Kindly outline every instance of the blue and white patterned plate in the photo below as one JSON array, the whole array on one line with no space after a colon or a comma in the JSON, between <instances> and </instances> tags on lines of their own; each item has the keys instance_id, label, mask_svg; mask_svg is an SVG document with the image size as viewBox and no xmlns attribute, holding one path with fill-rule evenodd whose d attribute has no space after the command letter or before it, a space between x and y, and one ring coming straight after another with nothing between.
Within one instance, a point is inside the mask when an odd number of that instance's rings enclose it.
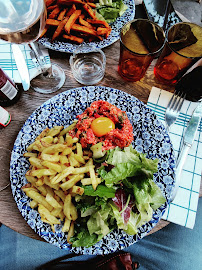
<instances>
[{"instance_id":1,"label":"blue and white patterned plate","mask_svg":"<svg viewBox=\"0 0 202 270\"><path fill-rule=\"evenodd\" d=\"M117 41L119 38L119 34L120 30L124 24L133 19L134 19L135 13L135 1L133 0L124 0L122 1L126 4L128 8L122 16L118 18L117 19L114 23L110 24L112 30L108 38L101 41L94 42L90 42L91 45L101 49L110 45ZM51 42L51 38L44 37L40 39L39 38L38 42L50 49L62 52L72 53L79 45L75 44L72 44L68 42L64 42L58 41ZM81 44L86 44L87 47L89 43L85 43L85 42Z\"/></svg>"},{"instance_id":2,"label":"blue and white patterned plate","mask_svg":"<svg viewBox=\"0 0 202 270\"><path fill-rule=\"evenodd\" d=\"M150 109L143 103L134 97L122 91L107 87L99 86L89 86L69 90L55 96L37 108L25 122L16 139L12 153L10 168L10 177L13 196L22 215L33 230L50 243L61 248L78 253L95 255L100 254L108 254L127 247L141 239L157 224L165 210L169 201L174 183L175 169L175 160L174 153L169 136L162 123ZM23 155L28 145L32 143L42 130L48 127L50 128L56 125L62 125L67 126L95 100L105 100L116 106L127 113L129 119L133 125L134 135L134 147L140 152L147 153L147 158L159 158L158 173L154 175L154 180L161 189L167 201L166 203L154 212L151 221L139 228L137 235L131 236L120 230L116 230L107 235L99 242L95 245L89 248L73 248L67 243L65 234L61 230L61 226L55 226L56 232L52 232L50 225L42 222L37 211L30 208L29 204L30 200L21 189L27 182L25 174L29 167L29 162Z\"/></svg>"}]
</instances>

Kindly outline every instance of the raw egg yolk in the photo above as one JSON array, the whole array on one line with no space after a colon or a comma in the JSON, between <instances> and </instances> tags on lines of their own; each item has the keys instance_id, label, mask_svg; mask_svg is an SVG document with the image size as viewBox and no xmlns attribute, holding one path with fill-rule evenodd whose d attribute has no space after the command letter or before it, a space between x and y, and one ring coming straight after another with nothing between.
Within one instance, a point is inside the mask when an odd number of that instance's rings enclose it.
<instances>
[{"instance_id":1,"label":"raw egg yolk","mask_svg":"<svg viewBox=\"0 0 202 270\"><path fill-rule=\"evenodd\" d=\"M106 117L99 117L95 119L94 119L91 124L91 129L92 129L94 134L98 137L104 136L105 135L110 131L115 128L115 125L113 121Z\"/></svg>"}]
</instances>

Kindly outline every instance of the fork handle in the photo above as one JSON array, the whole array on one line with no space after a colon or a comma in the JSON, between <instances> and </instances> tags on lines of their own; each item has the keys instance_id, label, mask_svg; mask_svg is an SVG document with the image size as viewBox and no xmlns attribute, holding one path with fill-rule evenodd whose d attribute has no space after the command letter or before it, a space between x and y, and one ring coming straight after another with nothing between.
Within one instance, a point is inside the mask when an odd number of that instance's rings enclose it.
<instances>
[{"instance_id":1,"label":"fork handle","mask_svg":"<svg viewBox=\"0 0 202 270\"><path fill-rule=\"evenodd\" d=\"M174 188L171 200L171 202L173 201L177 193L181 180L182 180L181 177L182 170L187 157L191 146L190 144L185 143L183 146L179 156L177 160L176 169L176 175L175 180L176 178L175 187L176 188Z\"/></svg>"}]
</instances>

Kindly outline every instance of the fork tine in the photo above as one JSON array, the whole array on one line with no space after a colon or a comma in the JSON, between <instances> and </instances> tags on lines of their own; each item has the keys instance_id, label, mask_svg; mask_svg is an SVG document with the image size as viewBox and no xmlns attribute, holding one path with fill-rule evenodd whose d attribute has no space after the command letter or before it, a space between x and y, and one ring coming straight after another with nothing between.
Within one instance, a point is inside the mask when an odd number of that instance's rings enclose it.
<instances>
[{"instance_id":1,"label":"fork tine","mask_svg":"<svg viewBox=\"0 0 202 270\"><path fill-rule=\"evenodd\" d=\"M178 99L173 110L179 112L181 108L185 98L186 95L187 94L182 92L180 95L177 93L177 99Z\"/></svg>"},{"instance_id":2,"label":"fork tine","mask_svg":"<svg viewBox=\"0 0 202 270\"><path fill-rule=\"evenodd\" d=\"M165 121L168 132L170 128L170 127L176 120L179 114L183 104L184 100L186 96L186 93L180 92L175 90L168 104L165 114Z\"/></svg>"}]
</instances>

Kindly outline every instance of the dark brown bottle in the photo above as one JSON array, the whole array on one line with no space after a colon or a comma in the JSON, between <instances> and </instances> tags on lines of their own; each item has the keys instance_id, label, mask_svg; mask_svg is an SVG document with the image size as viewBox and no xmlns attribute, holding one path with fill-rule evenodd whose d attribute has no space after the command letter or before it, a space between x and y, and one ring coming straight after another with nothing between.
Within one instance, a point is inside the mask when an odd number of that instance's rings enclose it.
<instances>
[{"instance_id":1,"label":"dark brown bottle","mask_svg":"<svg viewBox=\"0 0 202 270\"><path fill-rule=\"evenodd\" d=\"M21 92L18 88L14 83L2 69L0 67L0 106L6 107L14 104L19 100L21 93Z\"/></svg>"}]
</instances>

